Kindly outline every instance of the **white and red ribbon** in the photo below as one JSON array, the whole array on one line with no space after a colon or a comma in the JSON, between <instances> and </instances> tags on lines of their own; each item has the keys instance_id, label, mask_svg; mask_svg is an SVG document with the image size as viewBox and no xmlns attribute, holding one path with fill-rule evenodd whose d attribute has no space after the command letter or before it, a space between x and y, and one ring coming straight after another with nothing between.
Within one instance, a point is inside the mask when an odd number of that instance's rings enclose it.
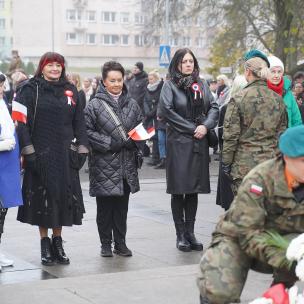
<instances>
[{"instance_id":1,"label":"white and red ribbon","mask_svg":"<svg viewBox=\"0 0 304 304\"><path fill-rule=\"evenodd\" d=\"M199 83L193 83L191 86L192 91L194 92L194 97L195 101L197 98L198 92L200 96L201 99L202 97L202 91L199 85L197 84Z\"/></svg>"},{"instance_id":2,"label":"white and red ribbon","mask_svg":"<svg viewBox=\"0 0 304 304\"><path fill-rule=\"evenodd\" d=\"M72 106L71 105L75 106L76 104L73 98L73 92L71 90L67 90L64 92L66 97L67 97L67 101L68 105Z\"/></svg>"}]
</instances>

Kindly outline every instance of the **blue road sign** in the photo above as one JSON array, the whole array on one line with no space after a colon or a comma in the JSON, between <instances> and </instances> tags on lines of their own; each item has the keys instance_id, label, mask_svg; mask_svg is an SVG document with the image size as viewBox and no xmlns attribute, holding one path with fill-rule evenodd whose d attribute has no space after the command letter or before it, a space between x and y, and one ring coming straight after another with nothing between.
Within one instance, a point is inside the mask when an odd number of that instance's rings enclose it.
<instances>
[{"instance_id":1,"label":"blue road sign","mask_svg":"<svg viewBox=\"0 0 304 304\"><path fill-rule=\"evenodd\" d=\"M159 52L159 65L162 67L168 67L170 63L170 57L171 47L168 45L160 45Z\"/></svg>"}]
</instances>

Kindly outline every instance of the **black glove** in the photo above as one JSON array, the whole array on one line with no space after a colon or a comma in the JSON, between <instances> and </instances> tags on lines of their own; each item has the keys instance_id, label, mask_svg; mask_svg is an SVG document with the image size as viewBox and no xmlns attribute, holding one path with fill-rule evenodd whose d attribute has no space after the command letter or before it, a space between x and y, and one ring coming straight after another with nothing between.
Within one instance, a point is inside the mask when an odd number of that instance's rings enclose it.
<instances>
[{"instance_id":1,"label":"black glove","mask_svg":"<svg viewBox=\"0 0 304 304\"><path fill-rule=\"evenodd\" d=\"M116 153L116 152L120 152L124 145L124 143L122 139L116 139L112 138L110 146L110 150Z\"/></svg>"},{"instance_id":2,"label":"black glove","mask_svg":"<svg viewBox=\"0 0 304 304\"><path fill-rule=\"evenodd\" d=\"M34 171L36 170L36 154L34 151L34 153L26 155L24 155L24 168L27 169Z\"/></svg>"},{"instance_id":3,"label":"black glove","mask_svg":"<svg viewBox=\"0 0 304 304\"><path fill-rule=\"evenodd\" d=\"M87 155L89 154L85 153L78 153L78 160L79 170L82 168L86 161Z\"/></svg>"},{"instance_id":4,"label":"black glove","mask_svg":"<svg viewBox=\"0 0 304 304\"><path fill-rule=\"evenodd\" d=\"M231 169L231 165L227 165L223 163L222 163L221 167L224 174L230 177Z\"/></svg>"},{"instance_id":5,"label":"black glove","mask_svg":"<svg viewBox=\"0 0 304 304\"><path fill-rule=\"evenodd\" d=\"M136 147L136 145L134 141L130 138L128 140L124 142L124 147L129 150L134 150Z\"/></svg>"}]
</instances>

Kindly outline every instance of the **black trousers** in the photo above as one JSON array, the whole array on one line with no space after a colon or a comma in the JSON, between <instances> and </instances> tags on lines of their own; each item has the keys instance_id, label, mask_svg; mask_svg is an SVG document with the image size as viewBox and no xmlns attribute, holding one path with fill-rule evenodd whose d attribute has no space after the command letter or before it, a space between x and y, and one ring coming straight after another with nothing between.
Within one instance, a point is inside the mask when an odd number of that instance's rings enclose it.
<instances>
[{"instance_id":1,"label":"black trousers","mask_svg":"<svg viewBox=\"0 0 304 304\"><path fill-rule=\"evenodd\" d=\"M198 200L198 196L197 192L192 194L172 194L171 197L171 208L174 222L176 223L187 222L191 222L195 221L196 214L197 212Z\"/></svg>"},{"instance_id":2,"label":"black trousers","mask_svg":"<svg viewBox=\"0 0 304 304\"><path fill-rule=\"evenodd\" d=\"M1 238L3 231L3 230L5 219L7 212L8 209L6 208L0 208L0 241L1 243Z\"/></svg>"},{"instance_id":3,"label":"black trousers","mask_svg":"<svg viewBox=\"0 0 304 304\"><path fill-rule=\"evenodd\" d=\"M99 235L101 243L108 243L112 241L112 234L116 243L124 242L125 240L127 229L127 218L129 198L130 192L130 188L126 181L124 181L124 196L100 196L96 198L97 206L97 215L96 219L98 230Z\"/></svg>"}]
</instances>

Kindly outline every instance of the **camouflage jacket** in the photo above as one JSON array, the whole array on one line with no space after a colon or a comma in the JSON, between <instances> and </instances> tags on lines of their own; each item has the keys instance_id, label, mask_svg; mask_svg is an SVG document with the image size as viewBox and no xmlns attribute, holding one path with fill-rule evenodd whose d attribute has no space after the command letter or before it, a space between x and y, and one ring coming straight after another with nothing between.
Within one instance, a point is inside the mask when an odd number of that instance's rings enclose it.
<instances>
[{"instance_id":1,"label":"camouflage jacket","mask_svg":"<svg viewBox=\"0 0 304 304\"><path fill-rule=\"evenodd\" d=\"M292 234L304 233L304 195L295 197L294 193L289 191L285 177L284 170L284 163L282 157L278 157L264 162L256 167L245 177L233 202L230 208L222 217L213 234L213 242L215 242L224 235L232 238L238 242L243 250L251 257L259 259L260 256L265 256L265 252L273 250L261 240L266 230L274 230L288 238ZM285 257L284 253L280 257L274 253L272 258L266 262L275 267L279 267Z\"/></svg>"},{"instance_id":2,"label":"camouflage jacket","mask_svg":"<svg viewBox=\"0 0 304 304\"><path fill-rule=\"evenodd\" d=\"M222 155L223 163L227 165L232 165L231 172L232 179L241 179L253 168L260 163L276 156L278 152L277 147L279 134L287 128L287 113L281 96L268 89L266 81L261 80L257 80L250 83L234 98L229 101L225 117L223 135L224 141Z\"/></svg>"}]
</instances>

